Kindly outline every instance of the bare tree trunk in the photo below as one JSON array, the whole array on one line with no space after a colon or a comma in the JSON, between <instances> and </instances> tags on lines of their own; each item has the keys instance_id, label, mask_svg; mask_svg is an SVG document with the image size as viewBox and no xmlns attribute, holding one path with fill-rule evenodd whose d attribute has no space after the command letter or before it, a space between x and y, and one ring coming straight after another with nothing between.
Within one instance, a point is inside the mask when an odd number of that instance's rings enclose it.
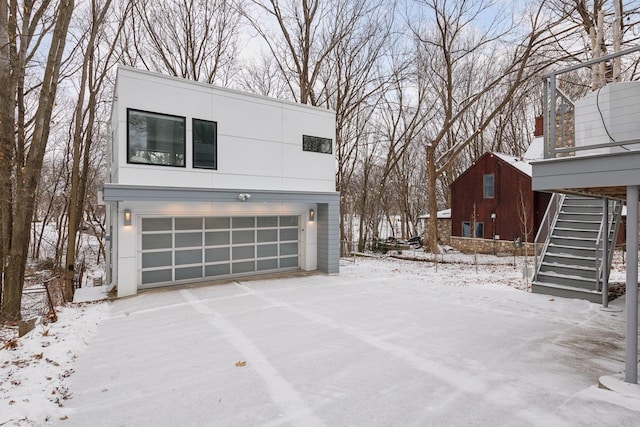
<instances>
[{"instance_id":1,"label":"bare tree trunk","mask_svg":"<svg viewBox=\"0 0 640 427\"><path fill-rule=\"evenodd\" d=\"M0 52L0 76L4 84L15 85L0 93L0 105L10 105L4 108L0 120L13 119L9 124L9 134L3 136L3 150L14 151L15 155L3 160L2 174L15 172L15 197L9 204L3 205L2 213L13 212L12 222L4 221L3 234L8 232L9 239L3 264L4 281L0 318L17 321L21 316L21 298L29 245L31 222L34 214L35 198L49 135L52 112L55 100L68 28L74 8L74 0L59 0L52 16L53 32L50 37L50 45L41 83L39 87L37 107L33 117L33 131L27 143L25 114L24 83L27 60L28 40L34 35L29 33L31 18L35 26L47 11L48 1L41 5L39 9L26 8L20 13L23 21L20 55L5 57L10 50L15 54L18 50L16 46L17 38L9 39L9 45ZM6 19L7 4L6 0L0 0L0 28L11 28ZM16 105L17 99L18 121L5 111ZM12 2L12 20L17 17L16 4ZM6 72L17 76L16 81L10 79L4 80ZM4 176L1 181L3 185L10 183L12 178Z\"/></svg>"}]
</instances>

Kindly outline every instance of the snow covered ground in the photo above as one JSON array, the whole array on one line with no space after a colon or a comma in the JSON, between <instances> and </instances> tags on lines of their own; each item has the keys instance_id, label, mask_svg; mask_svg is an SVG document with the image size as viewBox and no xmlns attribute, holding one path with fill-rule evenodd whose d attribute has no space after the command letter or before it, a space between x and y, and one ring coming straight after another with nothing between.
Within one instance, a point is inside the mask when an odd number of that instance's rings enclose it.
<instances>
[{"instance_id":1,"label":"snow covered ground","mask_svg":"<svg viewBox=\"0 0 640 427\"><path fill-rule=\"evenodd\" d=\"M117 426L212 426L422 426L426 425L539 426L637 425L640 414L640 400L595 387L601 375L618 375L624 370L624 297L612 302L610 312L588 302L525 293L521 258L516 266L488 257L476 267L454 254L440 263L358 258L355 264L342 262L340 275L297 274L285 277L143 292L136 297L109 302L80 304L63 309L57 323L41 326L0 353L0 425ZM612 273L612 281L625 279L620 267Z\"/></svg>"}]
</instances>

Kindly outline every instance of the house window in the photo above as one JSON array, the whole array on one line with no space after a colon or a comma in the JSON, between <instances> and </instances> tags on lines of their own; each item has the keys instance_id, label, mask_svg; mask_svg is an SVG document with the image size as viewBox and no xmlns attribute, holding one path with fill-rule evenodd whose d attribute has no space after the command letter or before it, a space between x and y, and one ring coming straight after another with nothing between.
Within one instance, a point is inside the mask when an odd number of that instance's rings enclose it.
<instances>
[{"instance_id":1,"label":"house window","mask_svg":"<svg viewBox=\"0 0 640 427\"><path fill-rule=\"evenodd\" d=\"M328 138L316 137L315 136L303 135L303 151L316 152L321 153L332 154L332 140Z\"/></svg>"},{"instance_id":2,"label":"house window","mask_svg":"<svg viewBox=\"0 0 640 427\"><path fill-rule=\"evenodd\" d=\"M484 238L484 224L481 222L476 222L475 225L475 236L473 237L480 238ZM466 222L462 222L462 237L471 237L471 222L470 222L464 221Z\"/></svg>"},{"instance_id":3,"label":"house window","mask_svg":"<svg viewBox=\"0 0 640 427\"><path fill-rule=\"evenodd\" d=\"M128 163L148 164L183 167L185 166L185 118L181 117L129 109L127 109L127 131Z\"/></svg>"},{"instance_id":4,"label":"house window","mask_svg":"<svg viewBox=\"0 0 640 427\"><path fill-rule=\"evenodd\" d=\"M483 176L484 199L485 198L494 198L494 175L492 174L487 174Z\"/></svg>"},{"instance_id":5,"label":"house window","mask_svg":"<svg viewBox=\"0 0 640 427\"><path fill-rule=\"evenodd\" d=\"M217 122L193 119L192 123L193 145L193 168L217 169Z\"/></svg>"}]
</instances>

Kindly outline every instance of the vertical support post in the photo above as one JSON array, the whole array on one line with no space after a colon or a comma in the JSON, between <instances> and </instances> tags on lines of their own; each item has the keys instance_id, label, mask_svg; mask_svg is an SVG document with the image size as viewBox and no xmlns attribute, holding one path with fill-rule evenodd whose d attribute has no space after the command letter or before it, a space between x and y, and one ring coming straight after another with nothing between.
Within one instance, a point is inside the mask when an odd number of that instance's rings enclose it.
<instances>
[{"instance_id":1,"label":"vertical support post","mask_svg":"<svg viewBox=\"0 0 640 427\"><path fill-rule=\"evenodd\" d=\"M550 80L548 89L549 93L549 123L547 128L549 129L548 146L549 154L552 159L556 157L555 151L556 147L556 124L557 120L556 115L556 96L557 98L556 77L553 73L549 78Z\"/></svg>"},{"instance_id":2,"label":"vertical support post","mask_svg":"<svg viewBox=\"0 0 640 427\"><path fill-rule=\"evenodd\" d=\"M605 196L603 199L603 249L601 261L602 281L601 289L602 291L602 304L603 308L608 308L609 274L609 223L609 199Z\"/></svg>"},{"instance_id":3,"label":"vertical support post","mask_svg":"<svg viewBox=\"0 0 640 427\"><path fill-rule=\"evenodd\" d=\"M637 368L638 362L637 358L638 330L638 192L639 186L627 186L627 219L626 242L627 253L626 272L626 311L625 362L625 382L633 384L637 384Z\"/></svg>"}]
</instances>

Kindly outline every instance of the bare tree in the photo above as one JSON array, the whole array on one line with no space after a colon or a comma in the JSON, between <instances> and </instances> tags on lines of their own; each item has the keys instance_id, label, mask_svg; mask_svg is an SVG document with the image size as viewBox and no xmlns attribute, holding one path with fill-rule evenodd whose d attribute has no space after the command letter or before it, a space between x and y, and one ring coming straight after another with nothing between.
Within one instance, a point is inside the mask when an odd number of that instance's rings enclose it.
<instances>
[{"instance_id":1,"label":"bare tree","mask_svg":"<svg viewBox=\"0 0 640 427\"><path fill-rule=\"evenodd\" d=\"M494 20L483 33L476 28L470 31L470 23L479 20L488 13L491 3L483 1L449 3L438 0L424 0L423 4L434 17L434 25L422 30L414 28L414 33L423 47L420 59L426 77L430 82L431 90L438 98L440 115L431 122L429 141L426 152L428 179L429 235L436 236L437 224L437 189L439 176L450 167L465 148L481 139L484 131L499 115L523 83L535 76L549 64L550 60L538 54L556 38L548 31L554 23L548 21L541 6L528 15L530 28L518 43L510 40L506 36L520 28L513 23L503 25ZM437 241L431 241L430 250L437 253Z\"/></svg>"},{"instance_id":2,"label":"bare tree","mask_svg":"<svg viewBox=\"0 0 640 427\"><path fill-rule=\"evenodd\" d=\"M0 306L0 318L11 320L20 320L21 296L28 253L31 223L34 213L36 192L50 131L50 124L58 87L61 66L64 57L67 32L74 8L74 0L44 1L39 2L8 0L0 0L0 106L0 231L2 242L2 302Z\"/></svg>"},{"instance_id":3,"label":"bare tree","mask_svg":"<svg viewBox=\"0 0 640 427\"><path fill-rule=\"evenodd\" d=\"M71 134L71 164L70 183L67 213L67 235L63 293L65 301L72 301L74 292L73 281L75 273L78 234L81 228L90 177L92 176L92 151L96 143L104 142L103 136L106 130L99 127L101 112L104 118L107 113L99 99L109 82L108 76L115 63L116 45L123 27L128 10L123 11L123 16L115 19L115 28L107 33L105 25L108 13L112 13L112 0L93 1L80 17L87 27L78 43L81 54L81 62L77 76L78 91Z\"/></svg>"},{"instance_id":4,"label":"bare tree","mask_svg":"<svg viewBox=\"0 0 640 427\"><path fill-rule=\"evenodd\" d=\"M237 58L239 50L240 13L237 1L225 0L130 0L132 11L122 44L125 55L123 61L127 64L192 80L228 86L238 65Z\"/></svg>"}]
</instances>

